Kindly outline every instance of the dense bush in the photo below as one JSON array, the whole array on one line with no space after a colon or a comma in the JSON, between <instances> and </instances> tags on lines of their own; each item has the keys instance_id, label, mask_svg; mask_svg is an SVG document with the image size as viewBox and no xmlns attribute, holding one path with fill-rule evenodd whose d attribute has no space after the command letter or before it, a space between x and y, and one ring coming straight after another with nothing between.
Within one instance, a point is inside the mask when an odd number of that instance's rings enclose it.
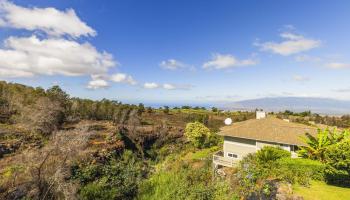
<instances>
[{"instance_id":1,"label":"dense bush","mask_svg":"<svg viewBox=\"0 0 350 200\"><path fill-rule=\"evenodd\" d=\"M266 162L275 161L282 158L289 158L291 157L291 153L287 151L280 148L278 148L271 146L266 146L257 152L257 158L261 163Z\"/></svg>"},{"instance_id":2,"label":"dense bush","mask_svg":"<svg viewBox=\"0 0 350 200\"><path fill-rule=\"evenodd\" d=\"M78 180L82 186L79 193L82 199L87 199L91 200L96 199L132 199L136 196L138 189L139 183L143 174L142 164L136 160L136 159L132 154L132 152L127 151L119 158L112 157L106 159L109 159L103 163L88 164L84 166L77 166L73 167L72 172L72 178Z\"/></svg>"},{"instance_id":3,"label":"dense bush","mask_svg":"<svg viewBox=\"0 0 350 200\"><path fill-rule=\"evenodd\" d=\"M208 125L209 120L209 116L208 114L198 113L190 113L185 117L185 121L188 122L199 122L205 125Z\"/></svg>"},{"instance_id":4,"label":"dense bush","mask_svg":"<svg viewBox=\"0 0 350 200\"><path fill-rule=\"evenodd\" d=\"M140 188L139 195L137 199L142 200L156 199L169 200L177 199L186 200L231 200L234 196L233 191L225 181L221 180L213 181L211 170L211 159L206 164L200 168L195 168L188 164L180 162L171 163L172 167L169 169L163 170L155 174L143 182Z\"/></svg>"},{"instance_id":5,"label":"dense bush","mask_svg":"<svg viewBox=\"0 0 350 200\"><path fill-rule=\"evenodd\" d=\"M248 196L253 194L257 196L266 194L266 185L272 180L285 181L291 183L298 183L304 185L308 185L311 179L318 180L322 180L325 166L321 162L304 159L292 159L289 152L275 147L268 147L263 148L256 153L248 155L242 159L238 168L237 176L238 180L238 189L241 196Z\"/></svg>"},{"instance_id":6,"label":"dense bush","mask_svg":"<svg viewBox=\"0 0 350 200\"><path fill-rule=\"evenodd\" d=\"M277 165L276 170L274 170L276 177L290 183L298 183L302 185L308 185L311 179L314 180L324 180L324 176L325 166L322 162L306 159L302 159L284 158L277 161Z\"/></svg>"},{"instance_id":7,"label":"dense bush","mask_svg":"<svg viewBox=\"0 0 350 200\"><path fill-rule=\"evenodd\" d=\"M211 135L210 131L206 126L199 122L196 122L192 123L188 123L186 126L185 131L185 135L190 142L192 142L193 145L198 148L201 148L205 146L205 144L209 142L210 135Z\"/></svg>"},{"instance_id":8,"label":"dense bush","mask_svg":"<svg viewBox=\"0 0 350 200\"><path fill-rule=\"evenodd\" d=\"M325 152L325 162L327 166L326 171L326 181L329 183L333 184L346 186L350 186L350 140L345 140L345 141L338 143L327 148Z\"/></svg>"}]
</instances>

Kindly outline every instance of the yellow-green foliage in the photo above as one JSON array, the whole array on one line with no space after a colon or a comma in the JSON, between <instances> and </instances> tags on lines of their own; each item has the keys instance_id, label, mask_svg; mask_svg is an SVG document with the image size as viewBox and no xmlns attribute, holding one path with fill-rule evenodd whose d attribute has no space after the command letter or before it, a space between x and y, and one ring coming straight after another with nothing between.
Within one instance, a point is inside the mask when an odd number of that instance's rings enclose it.
<instances>
[{"instance_id":1,"label":"yellow-green foliage","mask_svg":"<svg viewBox=\"0 0 350 200\"><path fill-rule=\"evenodd\" d=\"M346 139L349 139L350 134L348 130L342 131L338 131L335 129L332 131L328 129L319 129L317 135L315 136L312 135L307 133L305 138L301 139L308 145L299 147L301 148L298 152L298 154L302 157L311 159L316 160L324 161L325 157L325 152L327 148L331 145L337 144L338 143Z\"/></svg>"},{"instance_id":2,"label":"yellow-green foliage","mask_svg":"<svg viewBox=\"0 0 350 200\"><path fill-rule=\"evenodd\" d=\"M296 184L293 188L293 192L298 195L303 196L304 200L345 200L349 199L350 195L350 188L339 187L328 185L326 183L319 181L312 181L310 186L309 187L305 187L297 185Z\"/></svg>"},{"instance_id":3,"label":"yellow-green foliage","mask_svg":"<svg viewBox=\"0 0 350 200\"><path fill-rule=\"evenodd\" d=\"M157 199L168 200L219 200L232 199L235 195L231 192L233 191L225 180L212 180L212 173L210 164L204 164L204 166L197 167L194 165L183 162L174 162L169 167L158 172L142 183L140 187L138 199L141 200Z\"/></svg>"},{"instance_id":4,"label":"yellow-green foliage","mask_svg":"<svg viewBox=\"0 0 350 200\"><path fill-rule=\"evenodd\" d=\"M189 141L191 141L194 146L198 148L203 147L203 146L208 139L209 139L210 135L211 134L209 129L201 123L197 122L192 122L194 123L188 123L186 126L185 131L185 135Z\"/></svg>"},{"instance_id":5,"label":"yellow-green foliage","mask_svg":"<svg viewBox=\"0 0 350 200\"><path fill-rule=\"evenodd\" d=\"M211 157L213 152L217 151L220 149L216 146L206 149L204 149L200 151L198 151L192 154L192 159L195 160L200 160Z\"/></svg>"},{"instance_id":6,"label":"yellow-green foliage","mask_svg":"<svg viewBox=\"0 0 350 200\"><path fill-rule=\"evenodd\" d=\"M9 166L2 170L0 176L0 184L5 184L9 182L13 182L11 183L14 184L19 173L22 173L24 171L24 167L20 165L11 165L13 166Z\"/></svg>"},{"instance_id":7,"label":"yellow-green foliage","mask_svg":"<svg viewBox=\"0 0 350 200\"><path fill-rule=\"evenodd\" d=\"M345 186L349 187L350 185L350 140L345 140L343 141L338 143L334 145L331 145L325 152L325 162L327 166L326 171L326 180L328 183Z\"/></svg>"},{"instance_id":8,"label":"yellow-green foliage","mask_svg":"<svg viewBox=\"0 0 350 200\"><path fill-rule=\"evenodd\" d=\"M156 199L169 200L215 200L232 200L236 198L233 187L231 189L229 180L218 178L213 178L212 164L212 160L211 156L213 152L218 150L218 146L214 146L210 148L201 149L201 150L196 149L192 146L188 146L183 148L180 152L175 152L169 155L160 163L156 165L155 172L147 179L142 182L139 189L137 199L140 200Z\"/></svg>"}]
</instances>

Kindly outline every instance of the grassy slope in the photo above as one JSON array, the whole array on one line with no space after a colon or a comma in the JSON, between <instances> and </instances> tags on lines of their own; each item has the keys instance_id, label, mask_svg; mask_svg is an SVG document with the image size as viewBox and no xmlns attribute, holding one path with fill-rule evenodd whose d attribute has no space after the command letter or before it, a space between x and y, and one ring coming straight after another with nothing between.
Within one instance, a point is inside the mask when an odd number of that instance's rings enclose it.
<instances>
[{"instance_id":1,"label":"grassy slope","mask_svg":"<svg viewBox=\"0 0 350 200\"><path fill-rule=\"evenodd\" d=\"M320 181L313 181L310 188L303 187L299 186L294 186L294 192L299 195L303 196L305 200L345 200L350 199L350 188L347 188L332 186Z\"/></svg>"},{"instance_id":2,"label":"grassy slope","mask_svg":"<svg viewBox=\"0 0 350 200\"><path fill-rule=\"evenodd\" d=\"M185 148L180 152L175 153L168 156L155 167L155 173L150 176L147 180L145 180L141 186L139 195L137 199L141 200L152 199L206 199L208 196L204 194L211 193L211 199L223 200L228 199L233 199L234 195L229 187L229 182L222 180L212 180L212 169L210 164L211 162L211 156L214 151L218 150L217 146L201 150L190 148Z\"/></svg>"}]
</instances>

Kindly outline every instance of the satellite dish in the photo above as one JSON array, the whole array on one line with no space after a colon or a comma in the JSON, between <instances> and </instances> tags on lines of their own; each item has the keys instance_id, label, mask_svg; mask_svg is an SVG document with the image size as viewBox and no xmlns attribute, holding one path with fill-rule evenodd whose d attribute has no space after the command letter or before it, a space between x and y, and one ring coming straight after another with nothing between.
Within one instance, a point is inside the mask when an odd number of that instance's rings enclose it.
<instances>
[{"instance_id":1,"label":"satellite dish","mask_svg":"<svg viewBox=\"0 0 350 200\"><path fill-rule=\"evenodd\" d=\"M224 122L226 126L227 125L231 125L232 123L232 119L230 118L226 118Z\"/></svg>"}]
</instances>

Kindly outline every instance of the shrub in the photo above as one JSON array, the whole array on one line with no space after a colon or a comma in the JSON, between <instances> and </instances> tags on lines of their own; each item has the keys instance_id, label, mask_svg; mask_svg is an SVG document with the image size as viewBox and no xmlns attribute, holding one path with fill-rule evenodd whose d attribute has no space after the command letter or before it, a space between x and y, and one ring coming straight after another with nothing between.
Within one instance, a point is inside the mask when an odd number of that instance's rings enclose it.
<instances>
[{"instance_id":1,"label":"shrub","mask_svg":"<svg viewBox=\"0 0 350 200\"><path fill-rule=\"evenodd\" d=\"M333 184L346 186L350 186L350 140L345 140L345 141L338 143L327 148L325 152L325 162L327 166L326 171L326 181L329 183Z\"/></svg>"},{"instance_id":2,"label":"shrub","mask_svg":"<svg viewBox=\"0 0 350 200\"><path fill-rule=\"evenodd\" d=\"M142 200L155 199L170 200L175 199L198 200L231 200L233 195L232 190L229 186L228 183L222 180L213 180L211 172L211 162L206 163L202 168L194 168L190 165L177 160L177 161L170 163L171 167L161 170L154 174L148 179L143 181L139 191L139 195L137 199Z\"/></svg>"},{"instance_id":3,"label":"shrub","mask_svg":"<svg viewBox=\"0 0 350 200\"><path fill-rule=\"evenodd\" d=\"M238 183L239 186L238 189L240 195L245 197L254 192L258 190L259 185L257 183L262 179L266 179L268 175L267 170L266 171L264 167L262 167L258 161L256 154L249 154L241 160L238 169L237 173Z\"/></svg>"},{"instance_id":4,"label":"shrub","mask_svg":"<svg viewBox=\"0 0 350 200\"><path fill-rule=\"evenodd\" d=\"M106 184L96 183L90 183L90 184L83 186L80 191L80 195L82 199L91 200L98 200L115 199L117 194L116 194L117 192L115 190L111 189L110 190Z\"/></svg>"},{"instance_id":5,"label":"shrub","mask_svg":"<svg viewBox=\"0 0 350 200\"><path fill-rule=\"evenodd\" d=\"M191 141L194 146L198 148L202 148L207 143L209 139L211 134L209 129L204 125L203 124L198 122L193 122L195 123L188 123L186 126L185 131L185 135L189 141Z\"/></svg>"},{"instance_id":6,"label":"shrub","mask_svg":"<svg viewBox=\"0 0 350 200\"><path fill-rule=\"evenodd\" d=\"M132 199L136 196L138 189L138 185L144 172L142 164L136 160L131 151L127 151L119 158L111 157L102 163L90 164L83 166L75 166L72 170L72 178L79 180L83 187L81 189L79 193L82 199Z\"/></svg>"},{"instance_id":7,"label":"shrub","mask_svg":"<svg viewBox=\"0 0 350 200\"><path fill-rule=\"evenodd\" d=\"M298 183L304 185L308 185L311 179L318 180L323 180L325 165L318 161L303 159L294 159L290 158L290 153L279 148L267 146L253 154L249 154L241 160L238 170L237 175L239 187L238 188L240 195L246 197L253 194L259 196L267 195L267 191L269 191L268 184L271 180L284 181L291 183Z\"/></svg>"},{"instance_id":8,"label":"shrub","mask_svg":"<svg viewBox=\"0 0 350 200\"><path fill-rule=\"evenodd\" d=\"M188 122L198 122L202 123L207 126L209 122L209 116L208 114L196 113L190 113L185 117L185 121Z\"/></svg>"},{"instance_id":9,"label":"shrub","mask_svg":"<svg viewBox=\"0 0 350 200\"><path fill-rule=\"evenodd\" d=\"M169 106L164 106L163 112L166 114L169 114L170 111Z\"/></svg>"},{"instance_id":10,"label":"shrub","mask_svg":"<svg viewBox=\"0 0 350 200\"><path fill-rule=\"evenodd\" d=\"M311 179L314 180L324 180L324 176L325 166L322 162L306 159L298 159L288 158L284 158L277 161L277 168L275 171L276 177L290 183L298 183L302 185L308 185Z\"/></svg>"},{"instance_id":11,"label":"shrub","mask_svg":"<svg viewBox=\"0 0 350 200\"><path fill-rule=\"evenodd\" d=\"M258 158L259 162L266 162L275 161L282 158L289 158L291 157L291 153L278 147L269 146L265 146L260 150L258 151L256 155L257 155L257 160Z\"/></svg>"}]
</instances>

